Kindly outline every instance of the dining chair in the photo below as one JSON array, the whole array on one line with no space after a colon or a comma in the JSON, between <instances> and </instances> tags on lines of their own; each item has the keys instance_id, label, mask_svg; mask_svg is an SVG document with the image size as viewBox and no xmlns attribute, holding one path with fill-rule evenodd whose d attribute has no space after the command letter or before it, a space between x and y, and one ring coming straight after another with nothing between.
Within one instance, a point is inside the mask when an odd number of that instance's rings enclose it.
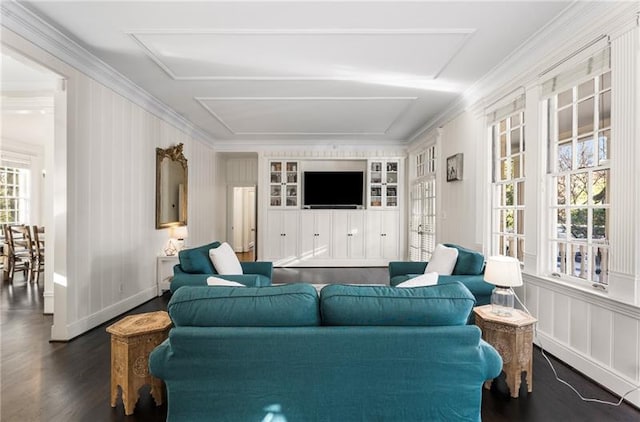
<instances>
[{"instance_id":1,"label":"dining chair","mask_svg":"<svg viewBox=\"0 0 640 422\"><path fill-rule=\"evenodd\" d=\"M22 270L25 280L29 280L31 261L32 263L32 254L30 248L30 235L28 227L24 225L5 225L5 244L7 248L6 254L7 260L3 273L4 279L12 282L16 270Z\"/></svg>"},{"instance_id":2,"label":"dining chair","mask_svg":"<svg viewBox=\"0 0 640 422\"><path fill-rule=\"evenodd\" d=\"M39 274L44 270L45 256L45 226L31 225L32 239L31 246L33 259L31 265L31 277L37 282L39 278Z\"/></svg>"}]
</instances>

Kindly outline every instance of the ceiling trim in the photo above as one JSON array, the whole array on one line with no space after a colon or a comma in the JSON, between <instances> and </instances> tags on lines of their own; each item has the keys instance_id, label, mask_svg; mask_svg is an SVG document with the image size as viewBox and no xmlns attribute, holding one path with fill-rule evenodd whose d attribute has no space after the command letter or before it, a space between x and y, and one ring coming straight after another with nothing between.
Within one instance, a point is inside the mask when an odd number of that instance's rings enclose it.
<instances>
[{"instance_id":1,"label":"ceiling trim","mask_svg":"<svg viewBox=\"0 0 640 422\"><path fill-rule=\"evenodd\" d=\"M385 135L395 123L402 114L418 97L413 96L409 97L401 97L397 96L387 97L382 96L372 97L315 97L311 96L301 97L272 97L194 97L194 99L233 135L317 135L321 136L334 135ZM371 101L404 100L408 102L397 114L384 131L374 132L351 131L347 132L279 132L273 131L269 132L253 131L248 132L235 130L221 117L206 104L207 100L228 101L332 101Z\"/></svg>"},{"instance_id":2,"label":"ceiling trim","mask_svg":"<svg viewBox=\"0 0 640 422\"><path fill-rule=\"evenodd\" d=\"M72 67L83 73L92 79L102 84L195 139L212 146L214 142L210 134L198 127L161 101L140 87L56 28L23 5L14 1L9 2L1 1L0 6L0 14L2 25Z\"/></svg>"},{"instance_id":3,"label":"ceiling trim","mask_svg":"<svg viewBox=\"0 0 640 422\"><path fill-rule=\"evenodd\" d=\"M166 30L148 29L129 30L125 32L143 51L157 65L171 78L175 80L193 81L198 80L227 81L245 80L258 81L364 81L377 82L391 80L402 80L397 78L363 78L359 76L337 76L333 77L321 76L267 76L263 75L253 76L178 76L149 45L139 38L139 35L269 35L273 36L282 35L382 35L386 36L415 35L466 35L457 47L454 52L433 75L426 75L412 80L435 80L462 50L476 30L475 28L426 28L382 29L359 28L349 29L274 29L270 30L262 29L222 29L218 30L197 28L186 29L170 29Z\"/></svg>"}]
</instances>

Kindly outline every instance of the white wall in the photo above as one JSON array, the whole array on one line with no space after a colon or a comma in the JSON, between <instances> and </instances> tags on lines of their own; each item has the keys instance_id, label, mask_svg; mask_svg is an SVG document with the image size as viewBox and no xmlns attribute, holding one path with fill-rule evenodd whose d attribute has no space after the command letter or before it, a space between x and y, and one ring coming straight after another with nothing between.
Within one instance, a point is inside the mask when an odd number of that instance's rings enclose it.
<instances>
[{"instance_id":1,"label":"white wall","mask_svg":"<svg viewBox=\"0 0 640 422\"><path fill-rule=\"evenodd\" d=\"M56 139L55 152L54 210L55 214L54 312L53 339L64 340L72 338L152 298L156 291L155 261L168 237L167 230L155 230L155 148L185 143L185 155L189 161L189 243L201 243L215 237L216 209L211 191L215 181L215 152L168 123L3 27L2 36L3 44L19 51L67 79L66 139Z\"/></svg>"},{"instance_id":2,"label":"white wall","mask_svg":"<svg viewBox=\"0 0 640 422\"><path fill-rule=\"evenodd\" d=\"M484 121L476 116L471 111L460 115L447 124L442 129L438 145L439 155L439 164L437 168L439 210L436 222L438 229L436 233L437 243L455 243L471 249L482 251L482 237L478 236L477 228L482 226L483 213L481 199L488 192L479 182L480 159L484 154L484 144L482 126ZM463 153L463 180L459 181L446 182L446 158L458 153Z\"/></svg>"}]
</instances>

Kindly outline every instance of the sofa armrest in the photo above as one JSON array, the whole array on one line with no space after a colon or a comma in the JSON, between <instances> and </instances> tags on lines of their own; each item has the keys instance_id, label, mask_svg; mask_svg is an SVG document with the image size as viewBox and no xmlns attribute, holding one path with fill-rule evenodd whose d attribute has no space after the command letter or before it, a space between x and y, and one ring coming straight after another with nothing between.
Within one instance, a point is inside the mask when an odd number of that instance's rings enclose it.
<instances>
[{"instance_id":1,"label":"sofa armrest","mask_svg":"<svg viewBox=\"0 0 640 422\"><path fill-rule=\"evenodd\" d=\"M151 352L149 356L148 363L148 368L150 373L157 378L161 379L165 379L166 373L162 370L167 368L167 361L171 352L171 345L168 338L160 344L154 348Z\"/></svg>"},{"instance_id":2,"label":"sofa armrest","mask_svg":"<svg viewBox=\"0 0 640 422\"><path fill-rule=\"evenodd\" d=\"M481 356L485 363L485 380L491 380L499 376L502 370L503 366L503 361L500 355L495 348L483 340L480 340L479 349Z\"/></svg>"},{"instance_id":3,"label":"sofa armrest","mask_svg":"<svg viewBox=\"0 0 640 422\"><path fill-rule=\"evenodd\" d=\"M388 266L390 278L401 275L414 274L422 274L425 270L428 262L412 261L391 261Z\"/></svg>"},{"instance_id":4,"label":"sofa armrest","mask_svg":"<svg viewBox=\"0 0 640 422\"><path fill-rule=\"evenodd\" d=\"M269 261L244 261L240 263L244 274L258 274L263 275L269 278L269 280L272 280L273 267L273 263Z\"/></svg>"}]
</instances>

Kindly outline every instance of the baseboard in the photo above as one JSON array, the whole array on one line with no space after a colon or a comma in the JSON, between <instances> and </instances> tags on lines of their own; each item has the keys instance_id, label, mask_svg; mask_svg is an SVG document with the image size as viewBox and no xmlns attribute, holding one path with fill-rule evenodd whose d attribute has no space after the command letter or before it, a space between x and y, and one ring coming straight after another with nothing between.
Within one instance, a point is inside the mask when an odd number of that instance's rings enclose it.
<instances>
[{"instance_id":1,"label":"baseboard","mask_svg":"<svg viewBox=\"0 0 640 422\"><path fill-rule=\"evenodd\" d=\"M53 291L49 291L45 290L43 293L44 304L43 309L43 313L46 314L53 314L54 312L54 296Z\"/></svg>"},{"instance_id":2,"label":"baseboard","mask_svg":"<svg viewBox=\"0 0 640 422\"><path fill-rule=\"evenodd\" d=\"M64 339L56 338L51 339L55 341L68 341L120 315L125 313L157 296L157 287L155 285L121 301L111 305L93 314L87 316L67 325L67 332L69 337Z\"/></svg>"},{"instance_id":3,"label":"baseboard","mask_svg":"<svg viewBox=\"0 0 640 422\"><path fill-rule=\"evenodd\" d=\"M534 343L550 354L554 356L599 384L604 388L609 390L614 394L620 397L632 389L640 387L640 383L629 379L616 372L610 368L603 365L565 344L558 341L542 332L538 331ZM636 390L628 395L625 400L636 407L640 407L640 390Z\"/></svg>"}]
</instances>

